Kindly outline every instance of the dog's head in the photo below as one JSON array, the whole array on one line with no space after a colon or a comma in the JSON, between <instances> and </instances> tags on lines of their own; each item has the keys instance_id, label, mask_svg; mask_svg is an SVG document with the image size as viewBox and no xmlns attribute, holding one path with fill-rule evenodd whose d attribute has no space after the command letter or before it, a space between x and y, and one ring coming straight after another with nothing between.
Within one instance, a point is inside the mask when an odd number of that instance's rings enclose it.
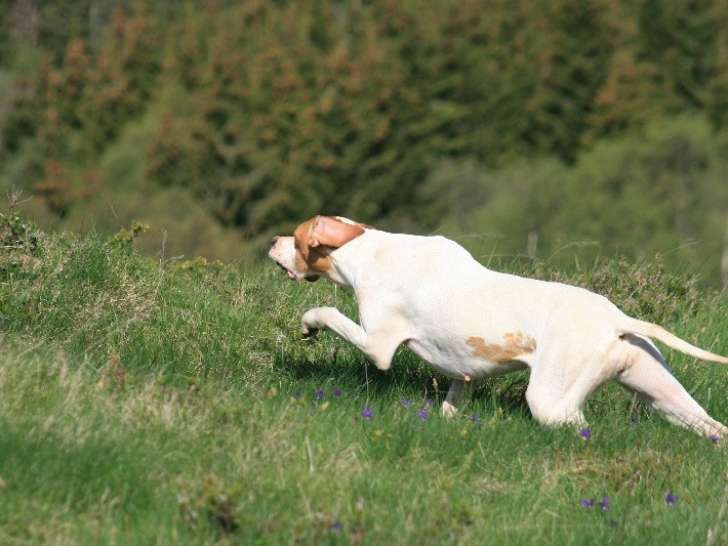
<instances>
[{"instance_id":1,"label":"dog's head","mask_svg":"<svg viewBox=\"0 0 728 546\"><path fill-rule=\"evenodd\" d=\"M319 215L298 225L294 231L293 236L278 236L274 238L268 256L284 269L290 279L315 281L322 275L327 276L331 268L331 253L365 232L366 226L341 217L325 216Z\"/></svg>"}]
</instances>

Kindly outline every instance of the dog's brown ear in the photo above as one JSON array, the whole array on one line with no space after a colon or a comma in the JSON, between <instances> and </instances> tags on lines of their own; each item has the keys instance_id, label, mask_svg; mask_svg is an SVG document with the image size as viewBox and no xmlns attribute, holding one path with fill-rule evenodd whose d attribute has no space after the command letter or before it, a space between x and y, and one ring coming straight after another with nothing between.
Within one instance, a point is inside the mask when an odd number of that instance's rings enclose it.
<instances>
[{"instance_id":1,"label":"dog's brown ear","mask_svg":"<svg viewBox=\"0 0 728 546\"><path fill-rule=\"evenodd\" d=\"M355 238L364 233L364 228L357 224L344 222L335 217L323 216L319 215L299 225L294 232L295 246L301 253L305 262L309 260L310 249L320 246L326 246L334 248L338 248Z\"/></svg>"},{"instance_id":2,"label":"dog's brown ear","mask_svg":"<svg viewBox=\"0 0 728 546\"><path fill-rule=\"evenodd\" d=\"M308 242L308 246L312 248L319 246L326 246L334 248L338 248L364 233L364 229L359 225L347 223L336 218L327 216L316 216L314 219Z\"/></svg>"},{"instance_id":3,"label":"dog's brown ear","mask_svg":"<svg viewBox=\"0 0 728 546\"><path fill-rule=\"evenodd\" d=\"M313 218L305 222L304 222L297 227L294 232L294 240L296 249L298 249L303 257L304 261L308 261L310 247L309 246L312 239L313 228L316 218Z\"/></svg>"}]
</instances>

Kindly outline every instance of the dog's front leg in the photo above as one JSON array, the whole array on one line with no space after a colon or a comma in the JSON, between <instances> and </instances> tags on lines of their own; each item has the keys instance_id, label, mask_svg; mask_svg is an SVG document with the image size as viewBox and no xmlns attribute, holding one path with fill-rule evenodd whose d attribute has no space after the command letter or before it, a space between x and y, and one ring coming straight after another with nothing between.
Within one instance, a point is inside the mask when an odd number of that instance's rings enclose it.
<instances>
[{"instance_id":1,"label":"dog's front leg","mask_svg":"<svg viewBox=\"0 0 728 546\"><path fill-rule=\"evenodd\" d=\"M331 307L319 307L310 309L303 314L301 322L302 324L302 334L306 337L311 337L318 333L320 329L327 328L333 331L341 337L360 348L364 345L366 338L366 333L360 326L344 315L338 309Z\"/></svg>"},{"instance_id":2,"label":"dog's front leg","mask_svg":"<svg viewBox=\"0 0 728 546\"><path fill-rule=\"evenodd\" d=\"M318 307L306 311L302 318L302 332L304 336L312 336L317 330L328 328L345 340L351 343L358 348L380 369L385 370L390 367L392 358L397 347L403 340L393 332L386 329L381 329L374 332L367 332L360 326L333 307Z\"/></svg>"}]
</instances>

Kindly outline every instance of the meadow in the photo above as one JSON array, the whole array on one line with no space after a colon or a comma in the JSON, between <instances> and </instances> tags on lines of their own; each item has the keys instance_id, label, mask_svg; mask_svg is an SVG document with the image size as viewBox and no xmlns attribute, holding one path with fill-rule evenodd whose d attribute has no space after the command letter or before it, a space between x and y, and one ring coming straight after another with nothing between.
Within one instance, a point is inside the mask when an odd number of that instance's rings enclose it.
<instances>
[{"instance_id":1,"label":"meadow","mask_svg":"<svg viewBox=\"0 0 728 546\"><path fill-rule=\"evenodd\" d=\"M357 312L351 295L324 282L294 284L269 263L243 267L167 256L144 257L134 249L135 228L110 236L41 233L10 211L0 216L0 400L0 544L316 544L530 544L728 544L728 525L725 520L726 462L724 449L663 421L612 384L597 393L587 407L590 437L571 429L544 429L531 418L523 397L528 376L521 373L484 382L460 417L446 421L437 412L448 383L406 350L399 351L390 372L378 372L360 353L328 332L309 342L299 338L299 317L310 306L335 305L354 318ZM720 353L728 353L728 295L703 290L688 273L666 272L655 259L633 264L603 259L566 275L544 263L491 263L492 267L584 285L606 294L628 312L658 322L694 343ZM728 422L728 370L664 350L676 376L713 416Z\"/></svg>"}]
</instances>

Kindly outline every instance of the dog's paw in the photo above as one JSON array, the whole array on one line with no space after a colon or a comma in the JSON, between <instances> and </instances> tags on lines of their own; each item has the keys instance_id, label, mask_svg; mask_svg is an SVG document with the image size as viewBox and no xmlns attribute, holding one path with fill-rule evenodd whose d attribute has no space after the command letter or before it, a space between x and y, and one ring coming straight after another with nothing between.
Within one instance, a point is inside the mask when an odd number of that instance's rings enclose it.
<instances>
[{"instance_id":1,"label":"dog's paw","mask_svg":"<svg viewBox=\"0 0 728 546\"><path fill-rule=\"evenodd\" d=\"M317 336L320 331L320 329L307 326L306 324L303 324L301 329L302 339L305 340L312 340Z\"/></svg>"},{"instance_id":2,"label":"dog's paw","mask_svg":"<svg viewBox=\"0 0 728 546\"><path fill-rule=\"evenodd\" d=\"M442 402L442 413L443 417L450 419L456 416L458 412L457 408L453 405L446 401Z\"/></svg>"},{"instance_id":3,"label":"dog's paw","mask_svg":"<svg viewBox=\"0 0 728 546\"><path fill-rule=\"evenodd\" d=\"M301 331L303 339L310 339L316 336L320 330L319 326L320 326L318 314L318 310L314 308L315 309L310 309L304 313L301 319Z\"/></svg>"}]
</instances>

